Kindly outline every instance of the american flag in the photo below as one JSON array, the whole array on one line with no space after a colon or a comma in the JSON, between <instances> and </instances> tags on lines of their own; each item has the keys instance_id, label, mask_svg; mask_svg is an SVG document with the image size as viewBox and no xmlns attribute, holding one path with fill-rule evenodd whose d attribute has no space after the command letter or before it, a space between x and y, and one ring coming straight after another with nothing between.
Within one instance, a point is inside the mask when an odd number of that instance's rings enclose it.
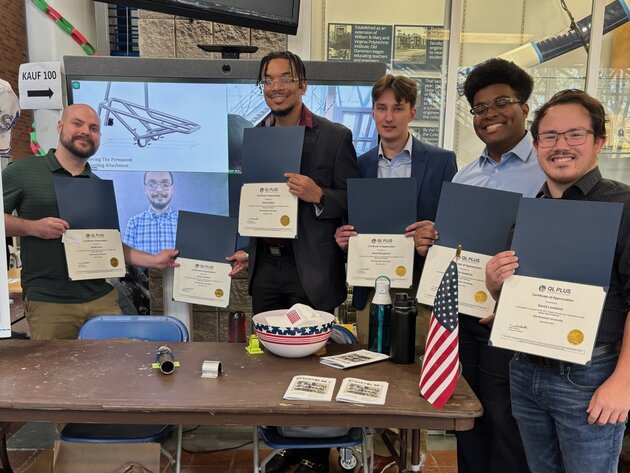
<instances>
[{"instance_id":1,"label":"american flag","mask_svg":"<svg viewBox=\"0 0 630 473\"><path fill-rule=\"evenodd\" d=\"M291 324L295 324L302 319L299 313L295 309L291 309L286 313L286 317L287 317Z\"/></svg>"},{"instance_id":2,"label":"american flag","mask_svg":"<svg viewBox=\"0 0 630 473\"><path fill-rule=\"evenodd\" d=\"M419 386L421 394L437 409L441 409L451 396L455 388L459 375L458 318L458 274L457 263L455 258L449 265L443 276L435 298L425 349L424 359Z\"/></svg>"}]
</instances>

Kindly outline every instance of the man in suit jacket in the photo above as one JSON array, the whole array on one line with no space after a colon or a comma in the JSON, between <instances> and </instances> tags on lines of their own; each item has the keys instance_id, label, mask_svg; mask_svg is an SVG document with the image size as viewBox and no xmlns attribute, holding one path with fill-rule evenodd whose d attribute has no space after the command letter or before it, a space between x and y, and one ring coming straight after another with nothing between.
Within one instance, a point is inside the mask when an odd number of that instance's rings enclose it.
<instances>
[{"instance_id":1,"label":"man in suit jacket","mask_svg":"<svg viewBox=\"0 0 630 473\"><path fill-rule=\"evenodd\" d=\"M435 219L442 183L451 180L457 170L455 153L422 142L410 135L408 125L414 118L416 113L417 87L415 82L407 77L387 74L374 84L372 91L372 113L380 138L379 145L357 158L361 177L379 178L411 177L417 179L417 221L405 228L407 237L413 237L416 229L422 221ZM357 318L357 328L361 342L367 342L369 302L374 288L355 287L353 291L353 305L358 309ZM345 225L338 228L335 235L337 243L343 250L347 250L349 236L356 235L353 225ZM429 314L427 310L420 310L421 319L417 325L417 343L423 346L425 341ZM424 259L416 255L414 269L414 286L409 292L414 299Z\"/></svg>"},{"instance_id":2,"label":"man in suit jacket","mask_svg":"<svg viewBox=\"0 0 630 473\"><path fill-rule=\"evenodd\" d=\"M254 313L290 307L294 303L304 303L321 310L332 311L346 298L344 262L343 254L333 241L335 230L347 213L346 178L359 176L351 131L343 126L313 114L301 102L307 87L305 68L300 58L289 52L269 53L261 62L258 83L263 86L264 99L272 111L259 126L305 126L305 131L300 174L285 173L290 192L299 198L298 215L298 236L296 240L252 238L247 252L239 251L227 259L234 261L233 274L249 266L249 289L252 296Z\"/></svg>"},{"instance_id":3,"label":"man in suit jacket","mask_svg":"<svg viewBox=\"0 0 630 473\"><path fill-rule=\"evenodd\" d=\"M286 309L296 303L306 304L314 308L331 312L346 298L344 254L334 242L334 233L347 213L346 179L359 176L351 132L347 128L311 113L301 101L307 87L305 67L300 58L292 53L284 51L267 54L261 61L257 83L262 86L265 101L272 111L259 126L304 126L305 130L300 173L285 173L291 194L298 196L298 235L296 240L282 239L252 238L246 252L241 249L227 259L234 262L231 275L249 267L249 287L254 313L277 309ZM297 453L293 451L273 459L265 471L280 472L303 458L297 472L328 472L328 449L311 449Z\"/></svg>"}]
</instances>

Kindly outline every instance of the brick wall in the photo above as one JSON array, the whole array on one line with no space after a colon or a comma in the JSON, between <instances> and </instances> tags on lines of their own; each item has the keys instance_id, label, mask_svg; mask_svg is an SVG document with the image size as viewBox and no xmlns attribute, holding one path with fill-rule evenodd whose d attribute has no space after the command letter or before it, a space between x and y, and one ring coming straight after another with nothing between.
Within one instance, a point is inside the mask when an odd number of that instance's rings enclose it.
<instances>
[{"instance_id":1,"label":"brick wall","mask_svg":"<svg viewBox=\"0 0 630 473\"><path fill-rule=\"evenodd\" d=\"M18 73L20 64L28 61L28 54L25 15L25 5L23 1L9 0L0 0L0 10L2 17L2 34L0 34L0 77L11 84L16 94L18 94ZM33 119L31 111L22 111L20 119L12 131L12 157L20 157L31 155L28 130Z\"/></svg>"}]
</instances>

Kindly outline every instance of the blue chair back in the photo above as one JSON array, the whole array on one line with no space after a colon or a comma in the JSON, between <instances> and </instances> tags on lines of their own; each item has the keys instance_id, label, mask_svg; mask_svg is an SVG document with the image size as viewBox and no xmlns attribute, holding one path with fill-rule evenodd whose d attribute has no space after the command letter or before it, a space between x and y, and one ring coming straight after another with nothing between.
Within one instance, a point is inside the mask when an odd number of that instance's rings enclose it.
<instances>
[{"instance_id":1,"label":"blue chair back","mask_svg":"<svg viewBox=\"0 0 630 473\"><path fill-rule=\"evenodd\" d=\"M173 317L166 316L112 315L110 316L98 316L90 319L83 325L78 335L78 339L100 339L125 338L149 341L162 341L189 342L189 333L185 325L179 320Z\"/></svg>"}]
</instances>

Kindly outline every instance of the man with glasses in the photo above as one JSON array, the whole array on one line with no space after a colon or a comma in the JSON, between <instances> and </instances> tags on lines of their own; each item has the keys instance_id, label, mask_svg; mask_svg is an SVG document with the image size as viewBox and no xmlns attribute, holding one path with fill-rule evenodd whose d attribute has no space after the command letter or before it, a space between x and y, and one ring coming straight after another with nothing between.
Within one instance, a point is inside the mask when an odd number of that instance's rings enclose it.
<instances>
[{"instance_id":1,"label":"man with glasses","mask_svg":"<svg viewBox=\"0 0 630 473\"><path fill-rule=\"evenodd\" d=\"M540 165L546 176L546 181L537 197L544 198L624 203L624 207L615 250L610 283L600 321L592 360L584 366L522 354L515 355L510 367L512 410L520 428L530 469L535 473L615 473L630 405L630 349L626 327L629 321L630 297L630 186L603 178L597 166L598 155L606 141L606 115L601 103L584 92L572 89L558 92L536 112L531 128ZM519 260L513 251L505 251L492 258L486 266L486 284L495 299L499 297L503 282L515 272Z\"/></svg>"},{"instance_id":2,"label":"man with glasses","mask_svg":"<svg viewBox=\"0 0 630 473\"><path fill-rule=\"evenodd\" d=\"M69 281L64 249L61 239L69 224L60 218L53 183L53 176L64 176L70 178L98 179L91 171L88 161L99 147L101 134L99 117L91 107L82 103L66 107L57 125L59 136L57 148L49 150L46 156L17 160L2 172L6 235L21 237L21 252L22 266L21 279L24 295L24 308L32 339L74 339L85 321L97 315L121 314L116 290L103 279ZM154 256L123 245L125 260L130 265L162 269L176 266L175 259L177 251L167 248ZM19 216L11 215L14 209Z\"/></svg>"},{"instance_id":3,"label":"man with glasses","mask_svg":"<svg viewBox=\"0 0 630 473\"><path fill-rule=\"evenodd\" d=\"M173 196L174 184L172 173L167 171L147 171L144 175L144 191L150 204L148 209L129 218L124 235L124 243L133 248L155 255L165 248L174 248L175 246L178 212L171 209L170 204Z\"/></svg>"},{"instance_id":4,"label":"man with glasses","mask_svg":"<svg viewBox=\"0 0 630 473\"><path fill-rule=\"evenodd\" d=\"M477 66L465 80L464 93L471 107L475 133L486 145L480 157L465 167L455 175L452 182L520 193L527 197L534 197L544 182L544 176L538 164L530 133L524 128L529 110L527 102L533 89L533 81L527 73L513 63L495 57ZM483 416L476 420L473 430L456 432L457 440L458 472L463 473L485 473L528 472L525 455L517 424L511 413L509 381L509 363L513 352L488 346L491 317L480 319L460 313L459 318L459 344L463 375L485 408ZM439 235L431 222L425 222L424 226L417 229L414 239L418 252L423 256Z\"/></svg>"},{"instance_id":5,"label":"man with glasses","mask_svg":"<svg viewBox=\"0 0 630 473\"><path fill-rule=\"evenodd\" d=\"M332 313L347 297L344 254L335 242L334 233L347 213L346 179L360 176L357 166L351 131L345 127L313 114L301 101L307 89L306 69L298 55L286 51L270 53L261 60L257 82L261 87L265 102L272 112L257 126L304 126L305 130L300 173L285 173L290 192L298 198L298 239L252 238L246 251L239 250L227 259L234 262L232 276L243 269L249 268L249 288L254 313L277 309L287 309L295 303L302 303ZM266 471L274 473L283 471L302 460L296 472L327 472L329 449L308 449L299 452L293 451L275 457L267 466Z\"/></svg>"}]
</instances>

